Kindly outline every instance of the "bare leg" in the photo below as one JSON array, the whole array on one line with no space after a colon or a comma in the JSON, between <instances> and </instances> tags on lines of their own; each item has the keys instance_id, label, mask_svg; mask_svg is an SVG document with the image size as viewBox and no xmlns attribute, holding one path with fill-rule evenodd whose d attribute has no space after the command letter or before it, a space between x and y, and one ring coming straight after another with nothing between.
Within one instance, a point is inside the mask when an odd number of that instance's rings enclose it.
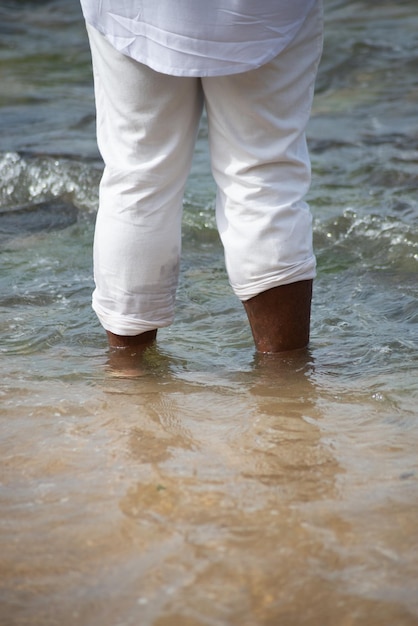
<instances>
[{"instance_id":1,"label":"bare leg","mask_svg":"<svg viewBox=\"0 0 418 626\"><path fill-rule=\"evenodd\" d=\"M144 375L146 371L144 368L144 352L155 342L157 331L156 329L133 336L124 336L114 334L106 330L109 346L109 350L108 365L113 374L119 376L126 378L134 378Z\"/></svg>"},{"instance_id":2,"label":"bare leg","mask_svg":"<svg viewBox=\"0 0 418 626\"><path fill-rule=\"evenodd\" d=\"M112 348L132 348L137 351L141 351L150 345L155 341L157 333L157 329L149 331L133 336L129 336L117 335L108 331L106 331L108 339L109 345Z\"/></svg>"},{"instance_id":3,"label":"bare leg","mask_svg":"<svg viewBox=\"0 0 418 626\"><path fill-rule=\"evenodd\" d=\"M243 303L248 317L257 351L263 353L276 353L305 348L309 342L311 302L313 280L305 280L273 288L263 292Z\"/></svg>"}]
</instances>

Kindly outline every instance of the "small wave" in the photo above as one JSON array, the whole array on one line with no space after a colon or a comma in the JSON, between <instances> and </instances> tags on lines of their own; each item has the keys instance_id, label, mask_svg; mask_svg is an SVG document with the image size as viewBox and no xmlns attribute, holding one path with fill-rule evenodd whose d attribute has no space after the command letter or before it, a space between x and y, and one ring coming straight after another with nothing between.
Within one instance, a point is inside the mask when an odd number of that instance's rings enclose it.
<instances>
[{"instance_id":1,"label":"small wave","mask_svg":"<svg viewBox=\"0 0 418 626\"><path fill-rule=\"evenodd\" d=\"M394 216L383 216L376 214L360 215L352 209L347 209L341 215L324 222L317 221L315 225L314 236L318 260L324 270L333 271L360 264L377 269L387 269L414 272L418 272L418 235L414 226Z\"/></svg>"},{"instance_id":2,"label":"small wave","mask_svg":"<svg viewBox=\"0 0 418 626\"><path fill-rule=\"evenodd\" d=\"M98 188L101 172L97 167L87 163L58 156L42 155L24 155L14 152L0 153L0 209L5 209L17 206L34 204L47 201L53 198L63 198L80 210L91 212L96 211L98 203Z\"/></svg>"}]
</instances>

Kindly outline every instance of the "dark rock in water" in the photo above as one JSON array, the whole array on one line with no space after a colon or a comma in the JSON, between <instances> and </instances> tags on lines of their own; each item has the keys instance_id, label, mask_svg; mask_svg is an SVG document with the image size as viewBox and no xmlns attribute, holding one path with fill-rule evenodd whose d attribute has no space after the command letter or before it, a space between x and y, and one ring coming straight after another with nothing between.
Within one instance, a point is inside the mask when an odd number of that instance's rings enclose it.
<instances>
[{"instance_id":1,"label":"dark rock in water","mask_svg":"<svg viewBox=\"0 0 418 626\"><path fill-rule=\"evenodd\" d=\"M0 210L0 243L14 237L19 237L39 232L63 229L73 224L77 221L78 211L75 206L68 202L58 199L36 203L4 208Z\"/></svg>"}]
</instances>

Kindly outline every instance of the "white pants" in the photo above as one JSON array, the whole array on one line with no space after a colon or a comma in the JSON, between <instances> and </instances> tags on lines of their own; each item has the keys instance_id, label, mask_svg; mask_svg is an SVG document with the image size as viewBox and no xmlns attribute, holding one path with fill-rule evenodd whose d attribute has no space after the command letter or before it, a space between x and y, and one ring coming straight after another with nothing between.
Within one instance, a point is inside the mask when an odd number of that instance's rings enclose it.
<instances>
[{"instance_id":1,"label":"white pants","mask_svg":"<svg viewBox=\"0 0 418 626\"><path fill-rule=\"evenodd\" d=\"M312 248L312 220L309 208L303 199L310 185L310 163L304 134L310 113L316 74L322 47L322 14L320 5L316 6L295 39L277 58L258 69L235 75L204 78L176 77L156 72L116 51L99 32L88 26L93 63L97 116L97 137L105 168L100 187L100 197L94 244L94 269L96 288L93 295L93 307L105 329L120 335L134 335L171 324L173 318L181 248L181 228L183 193L190 169L199 122L204 104L207 113L212 172L217 185L216 219L225 254L226 268L233 291L243 301L276 286L313 278L315 274L315 259Z\"/></svg>"}]
</instances>

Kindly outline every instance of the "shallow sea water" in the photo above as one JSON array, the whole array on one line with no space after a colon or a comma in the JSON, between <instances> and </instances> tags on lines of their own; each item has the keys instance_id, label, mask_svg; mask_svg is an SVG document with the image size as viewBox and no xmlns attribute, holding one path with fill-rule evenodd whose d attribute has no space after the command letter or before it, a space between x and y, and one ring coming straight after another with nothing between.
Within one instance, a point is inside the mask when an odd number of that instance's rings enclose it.
<instances>
[{"instance_id":1,"label":"shallow sea water","mask_svg":"<svg viewBox=\"0 0 418 626\"><path fill-rule=\"evenodd\" d=\"M309 134L314 179L310 193L318 267L313 306L312 337L309 354L290 357L262 357L255 355L244 312L229 289L214 220L214 185L210 176L204 119L185 199L183 258L175 324L159 334L158 344L148 352L141 377L116 377L103 334L90 307L92 284L91 249L101 165L95 142L93 97L89 53L80 7L75 0L25 2L8 0L0 7L0 352L1 356L0 487L0 624L6 626L300 626L406 626L418 624L418 381L417 377L418 161L418 16L415 2L326 1L326 37Z\"/></svg>"}]
</instances>

